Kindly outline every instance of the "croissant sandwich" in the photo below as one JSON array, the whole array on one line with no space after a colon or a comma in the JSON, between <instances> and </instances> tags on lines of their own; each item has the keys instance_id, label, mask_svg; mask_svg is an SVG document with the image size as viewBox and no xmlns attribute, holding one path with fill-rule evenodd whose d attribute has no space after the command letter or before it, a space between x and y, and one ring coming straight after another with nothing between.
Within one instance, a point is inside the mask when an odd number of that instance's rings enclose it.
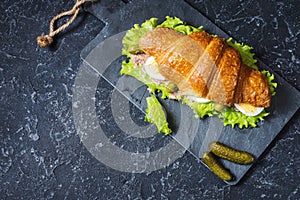
<instances>
[{"instance_id":1,"label":"croissant sandwich","mask_svg":"<svg viewBox=\"0 0 300 200\"><path fill-rule=\"evenodd\" d=\"M243 64L239 52L227 44L224 38L217 37L213 37L204 31L191 33L187 36L170 28L159 27L149 32L140 39L139 46L146 54L152 56L157 63L159 73L171 82L177 85L181 93L190 96L206 98L212 101L220 103L230 107L235 103L242 103L249 104L255 107L270 107L271 95L267 80L264 77L258 70L255 70Z\"/></svg>"},{"instance_id":2,"label":"croissant sandwich","mask_svg":"<svg viewBox=\"0 0 300 200\"><path fill-rule=\"evenodd\" d=\"M272 86L276 87L272 80L271 74L265 71L262 72L249 66L244 62L239 49L223 38L211 35L199 28L186 25L180 20L176 18L167 17L166 21L159 25L156 24L156 20L151 19L147 22L152 23L152 27L148 31L149 24L138 26L128 32L123 40L124 47L122 52L131 60L128 62L124 62L121 73L126 74L133 75L148 86L153 93L156 90L164 92L166 98L180 100L192 108L200 117L209 116L217 114L221 118L225 119L229 112L242 116L246 122L235 122L241 127L251 125L253 128L259 120L254 121L250 118L260 115L260 119L268 114L264 109L270 107L271 101L271 97L274 92ZM137 29L140 29L138 38L132 46L132 36ZM131 70L127 70L129 62L132 65ZM144 72L143 78L136 76ZM131 73L135 70L140 73ZM180 25L174 26L177 22Z\"/></svg>"}]
</instances>

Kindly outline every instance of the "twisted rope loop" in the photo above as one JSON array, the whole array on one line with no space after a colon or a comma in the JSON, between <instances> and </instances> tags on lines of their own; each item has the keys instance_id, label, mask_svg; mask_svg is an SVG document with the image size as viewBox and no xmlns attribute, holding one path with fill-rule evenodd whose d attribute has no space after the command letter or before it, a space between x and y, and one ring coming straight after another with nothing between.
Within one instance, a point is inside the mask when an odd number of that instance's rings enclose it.
<instances>
[{"instance_id":1,"label":"twisted rope loop","mask_svg":"<svg viewBox=\"0 0 300 200\"><path fill-rule=\"evenodd\" d=\"M47 47L53 43L53 37L57 34L65 29L73 23L77 16L79 12L81 5L82 5L87 2L93 2L97 0L77 0L75 4L71 10L61 13L56 16L51 20L50 25L50 30L48 35L42 35L37 37L37 42L41 48ZM73 15L70 20L55 30L54 29L54 25L55 21L65 16L70 16L68 15Z\"/></svg>"}]
</instances>

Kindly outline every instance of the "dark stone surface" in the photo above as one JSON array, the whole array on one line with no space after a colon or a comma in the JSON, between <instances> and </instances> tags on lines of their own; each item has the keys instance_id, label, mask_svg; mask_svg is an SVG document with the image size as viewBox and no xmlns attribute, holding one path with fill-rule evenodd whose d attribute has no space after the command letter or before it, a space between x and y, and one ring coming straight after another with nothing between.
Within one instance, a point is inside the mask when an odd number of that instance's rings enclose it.
<instances>
[{"instance_id":1,"label":"dark stone surface","mask_svg":"<svg viewBox=\"0 0 300 200\"><path fill-rule=\"evenodd\" d=\"M300 199L300 170L299 133L300 121L299 110L252 168L237 186L228 186L217 178L187 153L168 167L148 174L134 174L119 172L107 167L92 156L81 143L74 126L72 116L72 88L80 63L80 51L104 28L104 23L87 14L81 13L75 24L63 34L58 35L56 42L51 48L40 49L35 42L36 36L47 31L51 17L72 7L73 2L63 3L59 1L4 1L0 5L0 40L1 44L0 55L0 101L0 199L168 199L289 199ZM231 36L254 47L257 56L298 90L300 89L299 66L300 62L299 47L299 3L295 1L225 1L228 3L217 1L187 1ZM116 12L121 1L112 1L103 8L105 13Z\"/></svg>"}]
</instances>

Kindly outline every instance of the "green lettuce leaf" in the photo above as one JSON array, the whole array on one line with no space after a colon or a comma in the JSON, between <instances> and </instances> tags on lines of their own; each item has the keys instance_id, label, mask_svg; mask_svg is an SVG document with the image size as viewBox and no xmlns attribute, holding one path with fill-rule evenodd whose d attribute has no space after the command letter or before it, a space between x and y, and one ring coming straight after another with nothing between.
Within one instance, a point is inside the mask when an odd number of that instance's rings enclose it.
<instances>
[{"instance_id":1,"label":"green lettuce leaf","mask_svg":"<svg viewBox=\"0 0 300 200\"><path fill-rule=\"evenodd\" d=\"M190 100L184 97L181 100L183 104L184 104L190 107L194 112L196 118L203 118L207 116L212 116L217 113L215 109L215 103L211 102L207 103L201 103L193 101Z\"/></svg>"},{"instance_id":2,"label":"green lettuce leaf","mask_svg":"<svg viewBox=\"0 0 300 200\"><path fill-rule=\"evenodd\" d=\"M122 55L127 55L125 56L130 57L130 54L133 54L142 53L142 52L139 47L139 42L140 38L148 32L155 28L157 25L157 18L152 18L148 20L141 24L141 27L139 24L135 24L134 27L127 31L122 41L123 45L122 51Z\"/></svg>"},{"instance_id":3,"label":"green lettuce leaf","mask_svg":"<svg viewBox=\"0 0 300 200\"><path fill-rule=\"evenodd\" d=\"M152 80L149 76L149 75L144 72L140 66L136 67L134 65L131 59L129 61L125 61L125 59L122 63L122 68L120 72L122 76L123 75L126 74L134 77L140 81L146 84L150 82L152 82Z\"/></svg>"},{"instance_id":4,"label":"green lettuce leaf","mask_svg":"<svg viewBox=\"0 0 300 200\"><path fill-rule=\"evenodd\" d=\"M238 50L241 56L242 60L244 64L257 70L258 68L256 64L257 60L253 58L255 54L250 51L253 49L253 48L249 46L242 43L234 42L233 43L232 38L228 38L230 39L227 39L227 44L231 46L237 50Z\"/></svg>"},{"instance_id":5,"label":"green lettuce leaf","mask_svg":"<svg viewBox=\"0 0 300 200\"><path fill-rule=\"evenodd\" d=\"M168 121L167 123L166 115L164 109L159 102L155 96L156 95L151 95L151 96L146 98L147 106L146 110L145 121L155 124L159 132L161 132L165 134L166 135L170 134L172 131L168 126Z\"/></svg>"},{"instance_id":6,"label":"green lettuce leaf","mask_svg":"<svg viewBox=\"0 0 300 200\"><path fill-rule=\"evenodd\" d=\"M131 59L127 62L128 61L123 61L122 64L122 68L120 72L122 76L123 75L126 74L134 77L141 82L148 86L148 87L152 93L159 92L163 93L162 94L162 98L168 98L173 89L174 88L170 85L162 84L158 84L152 80L150 76L146 73L144 71L142 68L142 66L135 67L131 60Z\"/></svg>"},{"instance_id":7,"label":"green lettuce leaf","mask_svg":"<svg viewBox=\"0 0 300 200\"><path fill-rule=\"evenodd\" d=\"M203 31L203 27L201 26L197 28L193 26L188 25L184 22L178 18L177 17L173 17L167 16L165 21L163 22L159 25L156 27L164 27L171 28L186 35L187 35L194 32L199 31Z\"/></svg>"},{"instance_id":8,"label":"green lettuce leaf","mask_svg":"<svg viewBox=\"0 0 300 200\"><path fill-rule=\"evenodd\" d=\"M277 87L277 82L276 84L274 74L272 74L268 71L266 70L264 70L260 72L265 76L265 77L268 82L271 94L273 97L276 93L275 90Z\"/></svg>"},{"instance_id":9,"label":"green lettuce leaf","mask_svg":"<svg viewBox=\"0 0 300 200\"><path fill-rule=\"evenodd\" d=\"M223 119L224 126L231 125L233 129L235 125L239 125L237 126L242 129L244 127L246 128L251 127L256 127L258 122L264 120L264 117L268 116L270 114L264 110L258 115L256 116L247 116L244 114L240 112L235 111L234 108L230 108L226 107L228 108L223 109L218 116L219 118Z\"/></svg>"}]
</instances>

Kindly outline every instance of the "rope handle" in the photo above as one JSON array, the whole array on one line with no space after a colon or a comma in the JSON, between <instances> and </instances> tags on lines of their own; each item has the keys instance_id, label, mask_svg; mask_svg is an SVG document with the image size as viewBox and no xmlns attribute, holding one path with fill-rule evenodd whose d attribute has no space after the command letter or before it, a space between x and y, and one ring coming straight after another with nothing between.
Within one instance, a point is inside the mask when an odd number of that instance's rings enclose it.
<instances>
[{"instance_id":1,"label":"rope handle","mask_svg":"<svg viewBox=\"0 0 300 200\"><path fill-rule=\"evenodd\" d=\"M75 4L71 10L64 12L63 12L59 14L54 17L53 18L50 23L50 30L48 35L46 35L42 34L42 35L37 37L37 41L38 45L42 48L44 48L52 44L53 42L53 37L57 34L65 29L73 23L77 16L80 10L81 5L82 5L87 2L93 2L98 0L77 0ZM74 15L70 18L71 19L55 30L54 29L54 25L55 21L65 16L69 16L70 15Z\"/></svg>"}]
</instances>

